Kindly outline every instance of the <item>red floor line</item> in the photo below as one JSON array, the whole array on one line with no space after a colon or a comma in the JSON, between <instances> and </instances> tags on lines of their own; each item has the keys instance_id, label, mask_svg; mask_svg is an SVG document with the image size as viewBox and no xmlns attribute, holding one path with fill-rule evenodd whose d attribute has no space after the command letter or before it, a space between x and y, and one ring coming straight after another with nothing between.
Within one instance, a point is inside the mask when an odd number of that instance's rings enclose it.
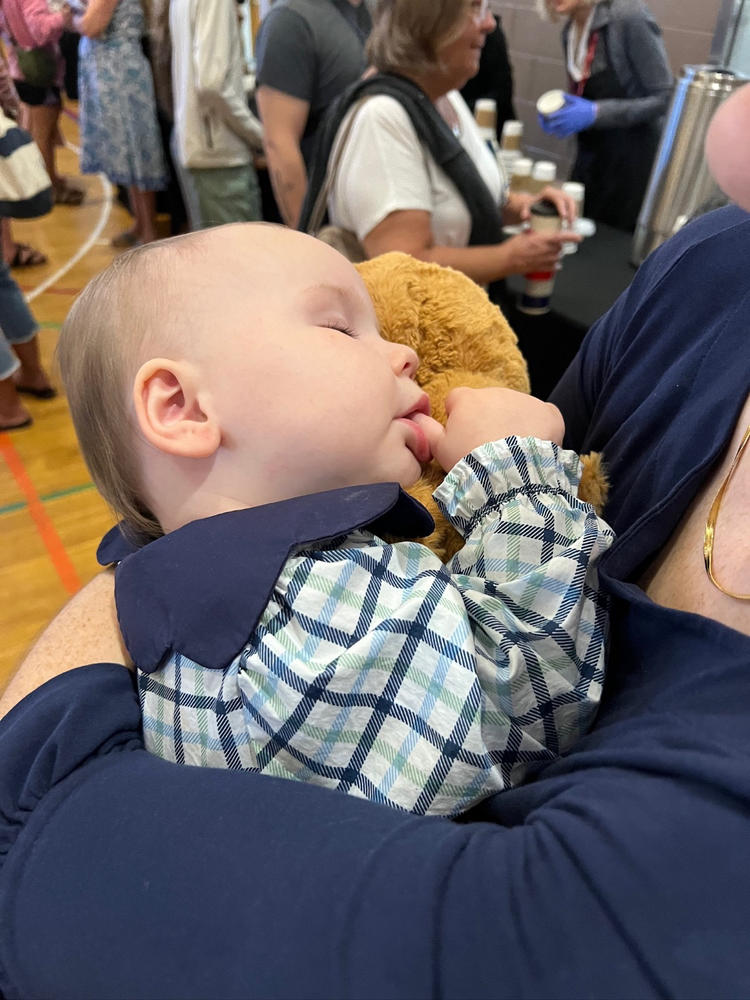
<instances>
[{"instance_id":1,"label":"red floor line","mask_svg":"<svg viewBox=\"0 0 750 1000\"><path fill-rule=\"evenodd\" d=\"M33 485L22 460L15 448L9 434L0 432L0 452L25 498L31 515L59 578L68 594L74 594L81 588L81 582L64 546Z\"/></svg>"}]
</instances>

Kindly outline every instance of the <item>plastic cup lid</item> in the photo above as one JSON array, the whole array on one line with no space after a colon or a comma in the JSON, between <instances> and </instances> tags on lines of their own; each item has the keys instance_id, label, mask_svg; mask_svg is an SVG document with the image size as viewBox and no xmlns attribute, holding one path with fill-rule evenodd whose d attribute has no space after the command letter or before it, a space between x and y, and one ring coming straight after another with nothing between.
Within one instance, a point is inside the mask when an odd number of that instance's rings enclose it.
<instances>
[{"instance_id":1,"label":"plastic cup lid","mask_svg":"<svg viewBox=\"0 0 750 1000\"><path fill-rule=\"evenodd\" d=\"M532 176L535 180L546 181L551 181L555 180L557 171L556 164L550 161L537 161L534 165L532 172Z\"/></svg>"},{"instance_id":2,"label":"plastic cup lid","mask_svg":"<svg viewBox=\"0 0 750 1000\"><path fill-rule=\"evenodd\" d=\"M536 107L538 112L543 115L549 115L561 109L565 103L565 95L563 91L559 89L555 89L546 92L539 97Z\"/></svg>"},{"instance_id":3,"label":"plastic cup lid","mask_svg":"<svg viewBox=\"0 0 750 1000\"><path fill-rule=\"evenodd\" d=\"M594 221L588 218L582 217L577 217L573 225L573 231L584 238L593 236L596 231L596 225Z\"/></svg>"}]
</instances>

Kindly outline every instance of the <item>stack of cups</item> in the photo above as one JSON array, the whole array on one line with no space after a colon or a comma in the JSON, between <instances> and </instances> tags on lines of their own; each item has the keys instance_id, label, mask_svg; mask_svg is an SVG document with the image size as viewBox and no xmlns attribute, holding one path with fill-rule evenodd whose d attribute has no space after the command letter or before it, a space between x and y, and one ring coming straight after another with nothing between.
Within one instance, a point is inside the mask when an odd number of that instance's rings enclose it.
<instances>
[{"instance_id":1,"label":"stack of cups","mask_svg":"<svg viewBox=\"0 0 750 1000\"><path fill-rule=\"evenodd\" d=\"M582 183L569 181L562 184L562 191L574 199L576 206L576 222L582 217L585 194L585 188ZM578 243L567 243L563 245L563 254L571 254L577 252L578 247Z\"/></svg>"},{"instance_id":2,"label":"stack of cups","mask_svg":"<svg viewBox=\"0 0 750 1000\"><path fill-rule=\"evenodd\" d=\"M493 99L483 99L475 101L474 114L475 120L481 137L488 146L495 157L499 158L500 148L497 140L496 131L497 116L496 103Z\"/></svg>"},{"instance_id":3,"label":"stack of cups","mask_svg":"<svg viewBox=\"0 0 750 1000\"><path fill-rule=\"evenodd\" d=\"M542 315L550 312L550 298L554 287L555 277L555 270L550 271L534 272L525 275L525 286L518 304L519 311L531 315ZM532 205L531 211L530 227L532 231L548 233L561 231L562 222L555 205L550 201L545 199Z\"/></svg>"},{"instance_id":4,"label":"stack of cups","mask_svg":"<svg viewBox=\"0 0 750 1000\"><path fill-rule=\"evenodd\" d=\"M506 120L503 125L500 146L500 154L507 173L512 173L513 166L515 161L522 157L521 144L523 133L523 125L520 121L514 120Z\"/></svg>"},{"instance_id":5,"label":"stack of cups","mask_svg":"<svg viewBox=\"0 0 750 1000\"><path fill-rule=\"evenodd\" d=\"M520 157L515 159L512 165L509 187L511 192L524 193L531 193L531 174L533 166L533 162L530 158Z\"/></svg>"}]
</instances>

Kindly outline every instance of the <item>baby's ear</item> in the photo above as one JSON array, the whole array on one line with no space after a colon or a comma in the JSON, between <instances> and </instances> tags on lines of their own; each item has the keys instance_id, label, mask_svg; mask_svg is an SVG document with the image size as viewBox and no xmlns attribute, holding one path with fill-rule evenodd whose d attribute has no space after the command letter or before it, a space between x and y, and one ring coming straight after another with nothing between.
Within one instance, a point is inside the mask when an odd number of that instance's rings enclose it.
<instances>
[{"instance_id":1,"label":"baby's ear","mask_svg":"<svg viewBox=\"0 0 750 1000\"><path fill-rule=\"evenodd\" d=\"M133 391L133 399L137 422L146 440L156 448L168 454L190 458L206 458L214 454L221 443L221 431L212 408L208 392L203 390L197 369L188 362L155 357L143 364L135 376Z\"/></svg>"}]
</instances>

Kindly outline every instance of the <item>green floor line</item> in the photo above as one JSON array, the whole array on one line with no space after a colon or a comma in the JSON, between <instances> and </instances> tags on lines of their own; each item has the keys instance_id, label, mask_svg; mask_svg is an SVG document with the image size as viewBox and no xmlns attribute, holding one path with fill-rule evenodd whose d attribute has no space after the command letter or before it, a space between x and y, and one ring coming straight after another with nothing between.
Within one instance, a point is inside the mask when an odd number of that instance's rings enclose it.
<instances>
[{"instance_id":1,"label":"green floor line","mask_svg":"<svg viewBox=\"0 0 750 1000\"><path fill-rule=\"evenodd\" d=\"M71 487L50 493L40 497L42 503L48 502L94 489L93 483L88 483ZM25 501L15 503L0 507L0 516L18 511L28 506Z\"/></svg>"}]
</instances>

